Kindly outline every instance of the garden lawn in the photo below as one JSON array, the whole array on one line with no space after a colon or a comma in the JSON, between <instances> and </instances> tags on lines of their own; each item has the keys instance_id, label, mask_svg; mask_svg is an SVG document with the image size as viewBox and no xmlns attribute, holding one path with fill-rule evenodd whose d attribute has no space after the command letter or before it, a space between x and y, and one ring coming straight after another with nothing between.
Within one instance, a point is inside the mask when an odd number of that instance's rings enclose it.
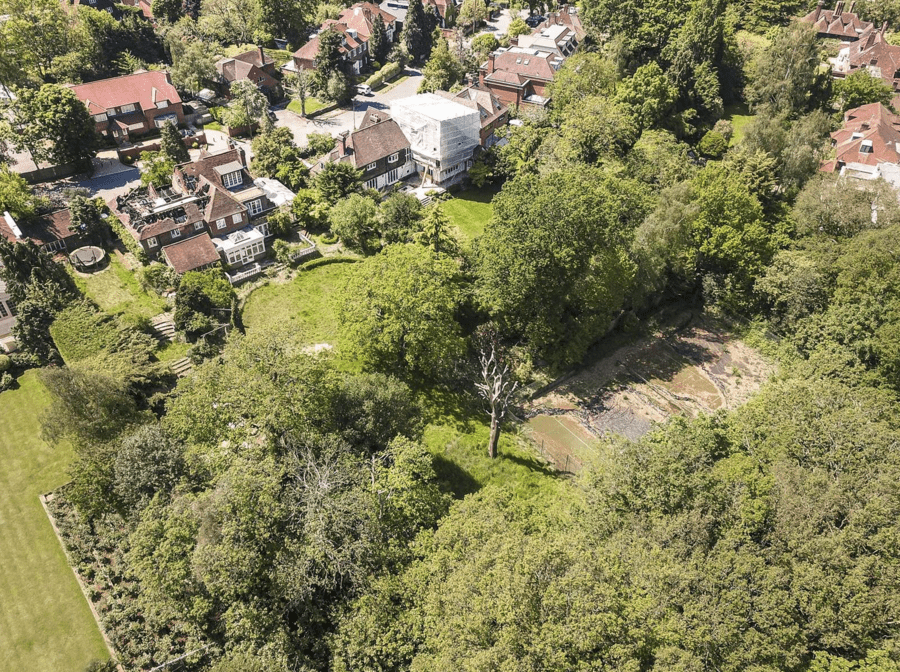
<instances>
[{"instance_id":1,"label":"garden lawn","mask_svg":"<svg viewBox=\"0 0 900 672\"><path fill-rule=\"evenodd\" d=\"M254 290L247 300L243 312L243 321L248 332L266 325L291 325L298 337L298 342L305 345L327 343L336 346L338 325L335 310L335 301L337 293L354 267L353 263L332 263L301 272L291 282L278 284L271 283Z\"/></svg>"},{"instance_id":2,"label":"garden lawn","mask_svg":"<svg viewBox=\"0 0 900 672\"><path fill-rule=\"evenodd\" d=\"M114 253L110 256L110 264L103 270L94 274L75 275L75 281L81 291L107 313L115 315L128 314L138 317L150 318L165 311L166 305L162 299L144 290L133 272L129 271Z\"/></svg>"},{"instance_id":3,"label":"garden lawn","mask_svg":"<svg viewBox=\"0 0 900 672\"><path fill-rule=\"evenodd\" d=\"M39 494L55 489L67 481L66 468L73 455L69 448L52 448L40 439L39 415L48 402L48 394L39 381L34 370L19 378L20 388L0 393L0 567L0 672L81 672L92 659L106 659L108 655L99 631L38 498Z\"/></svg>"},{"instance_id":4,"label":"garden lawn","mask_svg":"<svg viewBox=\"0 0 900 672\"><path fill-rule=\"evenodd\" d=\"M492 215L492 208L491 201L499 189L493 188L483 188L464 191L457 194L452 198L442 203L443 210L450 219L451 223L458 228L465 242L470 242L482 234Z\"/></svg>"},{"instance_id":5,"label":"garden lawn","mask_svg":"<svg viewBox=\"0 0 900 672\"><path fill-rule=\"evenodd\" d=\"M306 100L306 114L309 115L321 109L328 104L324 103L313 97L308 97ZM295 99L291 101L287 107L287 109L298 115L302 115L302 110L300 101Z\"/></svg>"},{"instance_id":6,"label":"garden lawn","mask_svg":"<svg viewBox=\"0 0 900 672\"><path fill-rule=\"evenodd\" d=\"M746 126L752 120L753 116L745 103L738 103L724 107L724 118L732 123L734 131L731 143L732 146L737 145L743 137Z\"/></svg>"}]
</instances>

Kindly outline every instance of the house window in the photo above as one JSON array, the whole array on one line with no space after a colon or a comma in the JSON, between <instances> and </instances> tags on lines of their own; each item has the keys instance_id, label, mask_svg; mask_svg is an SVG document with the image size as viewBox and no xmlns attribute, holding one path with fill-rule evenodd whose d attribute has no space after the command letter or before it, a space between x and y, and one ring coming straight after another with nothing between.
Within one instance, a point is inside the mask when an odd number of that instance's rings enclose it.
<instances>
[{"instance_id":1,"label":"house window","mask_svg":"<svg viewBox=\"0 0 900 672\"><path fill-rule=\"evenodd\" d=\"M128 104L120 107L119 110L120 114L127 114L135 111L135 105L133 104Z\"/></svg>"},{"instance_id":2,"label":"house window","mask_svg":"<svg viewBox=\"0 0 900 672\"><path fill-rule=\"evenodd\" d=\"M265 221L255 226L255 229L263 235L267 237L270 235L268 222Z\"/></svg>"},{"instance_id":3,"label":"house window","mask_svg":"<svg viewBox=\"0 0 900 672\"><path fill-rule=\"evenodd\" d=\"M50 243L45 244L43 247L45 251L50 252L61 250L65 248L65 244L63 240L57 240Z\"/></svg>"},{"instance_id":4,"label":"house window","mask_svg":"<svg viewBox=\"0 0 900 672\"><path fill-rule=\"evenodd\" d=\"M222 180L224 188L229 188L241 185L243 181L242 178L241 171L235 171L235 172L226 174L222 176Z\"/></svg>"},{"instance_id":5,"label":"house window","mask_svg":"<svg viewBox=\"0 0 900 672\"><path fill-rule=\"evenodd\" d=\"M148 247L153 248L157 247L158 243L158 241L156 237L152 237L147 239L147 243Z\"/></svg>"},{"instance_id":6,"label":"house window","mask_svg":"<svg viewBox=\"0 0 900 672\"><path fill-rule=\"evenodd\" d=\"M106 113L103 113L99 114L93 115L94 120L97 122L102 122L107 120L107 116Z\"/></svg>"},{"instance_id":7,"label":"house window","mask_svg":"<svg viewBox=\"0 0 900 672\"><path fill-rule=\"evenodd\" d=\"M201 221L195 222L194 227L195 230L202 230L204 227L204 223L201 219Z\"/></svg>"},{"instance_id":8,"label":"house window","mask_svg":"<svg viewBox=\"0 0 900 672\"><path fill-rule=\"evenodd\" d=\"M225 218L216 220L216 226L217 230L225 229L226 223Z\"/></svg>"},{"instance_id":9,"label":"house window","mask_svg":"<svg viewBox=\"0 0 900 672\"><path fill-rule=\"evenodd\" d=\"M366 169L367 171L374 170L376 167L376 163L371 163L367 165Z\"/></svg>"},{"instance_id":10,"label":"house window","mask_svg":"<svg viewBox=\"0 0 900 672\"><path fill-rule=\"evenodd\" d=\"M0 302L0 318L5 318L9 317L9 313L6 308L6 307L3 302Z\"/></svg>"},{"instance_id":11,"label":"house window","mask_svg":"<svg viewBox=\"0 0 900 672\"><path fill-rule=\"evenodd\" d=\"M394 163L398 161L399 159L399 153L395 153L390 156L389 155L388 162L390 163Z\"/></svg>"},{"instance_id":12,"label":"house window","mask_svg":"<svg viewBox=\"0 0 900 672\"><path fill-rule=\"evenodd\" d=\"M181 237L181 230L177 228L169 232L172 239L178 238Z\"/></svg>"},{"instance_id":13,"label":"house window","mask_svg":"<svg viewBox=\"0 0 900 672\"><path fill-rule=\"evenodd\" d=\"M377 178L376 178L366 182L364 186L365 186L366 189L373 189L377 188Z\"/></svg>"},{"instance_id":14,"label":"house window","mask_svg":"<svg viewBox=\"0 0 900 672\"><path fill-rule=\"evenodd\" d=\"M248 203L249 213L251 217L256 215L262 212L262 208L261 199L257 199Z\"/></svg>"},{"instance_id":15,"label":"house window","mask_svg":"<svg viewBox=\"0 0 900 672\"><path fill-rule=\"evenodd\" d=\"M242 221L242 215L240 214L237 214L233 215L232 220L233 224L240 224Z\"/></svg>"}]
</instances>

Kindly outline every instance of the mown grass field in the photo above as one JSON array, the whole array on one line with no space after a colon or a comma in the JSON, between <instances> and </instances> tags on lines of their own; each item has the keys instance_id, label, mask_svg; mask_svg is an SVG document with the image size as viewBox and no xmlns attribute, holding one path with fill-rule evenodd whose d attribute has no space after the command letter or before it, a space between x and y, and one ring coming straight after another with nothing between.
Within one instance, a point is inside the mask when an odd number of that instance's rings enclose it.
<instances>
[{"instance_id":1,"label":"mown grass field","mask_svg":"<svg viewBox=\"0 0 900 672\"><path fill-rule=\"evenodd\" d=\"M494 188L485 188L481 189L473 189L461 192L442 204L444 211L450 219L452 224L459 230L464 242L470 242L482 234L492 215L492 208L491 201L498 190Z\"/></svg>"},{"instance_id":2,"label":"mown grass field","mask_svg":"<svg viewBox=\"0 0 900 672\"><path fill-rule=\"evenodd\" d=\"M33 370L19 378L20 388L0 393L0 568L0 672L81 672L91 660L108 658L102 638L38 498L39 494L56 488L67 480L66 467L72 456L70 450L50 447L40 439L39 417L49 398Z\"/></svg>"},{"instance_id":3,"label":"mown grass field","mask_svg":"<svg viewBox=\"0 0 900 672\"><path fill-rule=\"evenodd\" d=\"M92 274L75 274L75 281L81 291L96 303L103 311L115 315L128 314L138 317L150 318L165 311L166 305L164 300L144 290L134 273L128 270L113 252L110 257L109 265L103 270Z\"/></svg>"},{"instance_id":4,"label":"mown grass field","mask_svg":"<svg viewBox=\"0 0 900 672\"><path fill-rule=\"evenodd\" d=\"M746 127L753 118L753 116L744 102L727 106L723 109L725 114L723 118L731 122L734 130L734 133L731 142L732 146L737 145L743 137Z\"/></svg>"},{"instance_id":5,"label":"mown grass field","mask_svg":"<svg viewBox=\"0 0 900 672\"><path fill-rule=\"evenodd\" d=\"M299 343L306 345L325 343L337 346L337 320L335 310L335 301L337 294L354 265L350 263L335 263L304 271L288 283L272 283L256 289L249 297L243 311L243 322L248 331L267 325L290 325L297 335Z\"/></svg>"}]
</instances>

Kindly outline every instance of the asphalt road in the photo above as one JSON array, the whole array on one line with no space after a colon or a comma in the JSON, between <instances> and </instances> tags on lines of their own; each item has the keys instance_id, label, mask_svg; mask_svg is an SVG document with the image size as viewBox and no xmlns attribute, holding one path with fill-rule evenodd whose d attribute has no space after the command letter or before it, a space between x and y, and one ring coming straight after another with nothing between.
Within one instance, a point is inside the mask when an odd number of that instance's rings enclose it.
<instances>
[{"instance_id":1,"label":"asphalt road","mask_svg":"<svg viewBox=\"0 0 900 672\"><path fill-rule=\"evenodd\" d=\"M404 74L409 75L407 79L385 91L368 96L356 95L353 100L352 108L338 110L310 119L306 119L286 109L275 110L276 125L290 128L293 133L295 141L299 146L306 146L308 133L328 133L334 136L346 130L354 130L362 119L366 109L371 107L381 110L387 110L391 100L403 98L415 95L422 80L421 71L408 67Z\"/></svg>"}]
</instances>

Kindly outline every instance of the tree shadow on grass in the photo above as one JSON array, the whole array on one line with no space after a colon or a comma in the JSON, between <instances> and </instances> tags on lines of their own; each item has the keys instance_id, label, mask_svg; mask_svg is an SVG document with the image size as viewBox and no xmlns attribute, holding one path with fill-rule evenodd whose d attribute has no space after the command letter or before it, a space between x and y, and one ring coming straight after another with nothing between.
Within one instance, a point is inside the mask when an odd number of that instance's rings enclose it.
<instances>
[{"instance_id":1,"label":"tree shadow on grass","mask_svg":"<svg viewBox=\"0 0 900 672\"><path fill-rule=\"evenodd\" d=\"M460 499L479 490L482 486L470 473L454 462L441 455L433 455L433 464L437 477L441 483L455 498Z\"/></svg>"},{"instance_id":2,"label":"tree shadow on grass","mask_svg":"<svg viewBox=\"0 0 900 672\"><path fill-rule=\"evenodd\" d=\"M556 470L534 458L520 455L507 454L500 452L498 459L502 460L506 460L540 474L554 479L563 477L562 472Z\"/></svg>"}]
</instances>

